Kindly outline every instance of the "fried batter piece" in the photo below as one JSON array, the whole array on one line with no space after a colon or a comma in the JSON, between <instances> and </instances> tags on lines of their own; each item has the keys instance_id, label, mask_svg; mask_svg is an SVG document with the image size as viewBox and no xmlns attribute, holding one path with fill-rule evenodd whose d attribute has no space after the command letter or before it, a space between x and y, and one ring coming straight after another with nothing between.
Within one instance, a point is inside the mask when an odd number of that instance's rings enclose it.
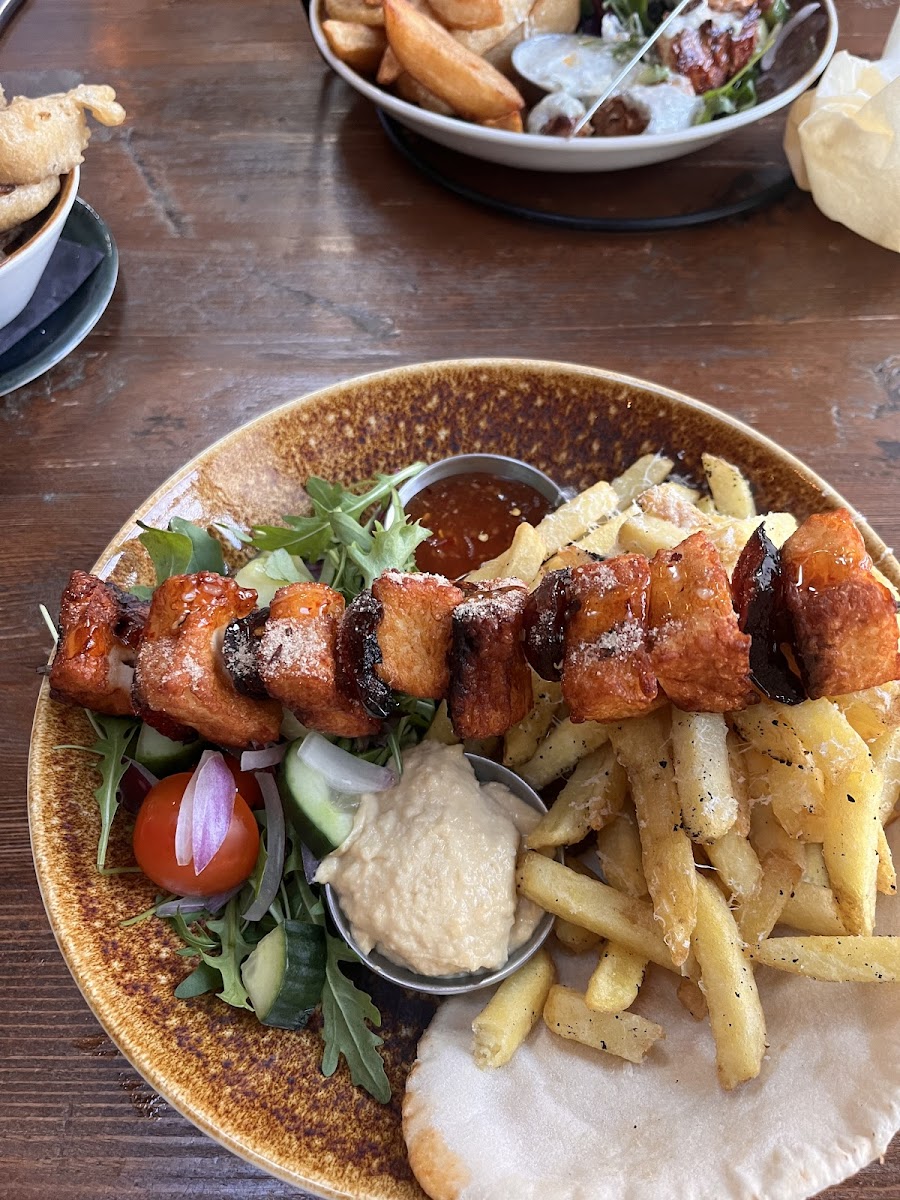
<instances>
[{"instance_id":1,"label":"fried batter piece","mask_svg":"<svg viewBox=\"0 0 900 1200\"><path fill-rule=\"evenodd\" d=\"M394 689L419 698L444 699L450 680L449 663L453 610L465 599L462 590L441 576L427 573L415 574L391 570L383 573L372 585L372 595L382 605L383 613L377 632L382 661L375 669L377 674Z\"/></svg>"},{"instance_id":2,"label":"fried batter piece","mask_svg":"<svg viewBox=\"0 0 900 1200\"><path fill-rule=\"evenodd\" d=\"M642 555L626 554L600 562L575 568L571 574L571 588L574 604L566 630L562 685L563 700L568 704L572 721L611 721L639 715L650 710L657 702L658 688L647 645L647 632L650 602L650 564Z\"/></svg>"},{"instance_id":3,"label":"fried batter piece","mask_svg":"<svg viewBox=\"0 0 900 1200\"><path fill-rule=\"evenodd\" d=\"M261 747L279 740L282 709L276 701L253 699L238 693L224 663L221 650L225 629L230 622L247 616L254 610L258 593L214 572L202 572L171 577L158 586L152 597L146 630L137 658L134 683L135 706L142 717L168 736L173 736L157 719L160 713L195 730L213 743L237 749Z\"/></svg>"},{"instance_id":4,"label":"fried batter piece","mask_svg":"<svg viewBox=\"0 0 900 1200\"><path fill-rule=\"evenodd\" d=\"M861 536L846 509L810 516L787 541L782 549L784 600L792 621L797 657L810 699L833 696L877 686L900 677L900 663L895 603L887 588L871 574L872 563Z\"/></svg>"},{"instance_id":5,"label":"fried batter piece","mask_svg":"<svg viewBox=\"0 0 900 1200\"><path fill-rule=\"evenodd\" d=\"M650 662L660 686L676 706L686 711L723 712L738 710L755 702L756 694L750 683L750 637L739 630L737 615L733 608L728 578L713 544L703 532L697 532L670 551L659 550L650 563Z\"/></svg>"},{"instance_id":6,"label":"fried batter piece","mask_svg":"<svg viewBox=\"0 0 900 1200\"><path fill-rule=\"evenodd\" d=\"M269 694L290 709L304 725L324 733L348 737L363 736L378 732L381 723L367 714L357 699L344 690L339 676L336 659L336 642L345 604L343 597L328 586L318 583L295 583L279 589L271 601L269 615L256 650L259 674Z\"/></svg>"},{"instance_id":7,"label":"fried batter piece","mask_svg":"<svg viewBox=\"0 0 900 1200\"><path fill-rule=\"evenodd\" d=\"M85 114L88 110L101 124L115 127L125 120L125 109L115 101L115 92L110 86L82 84L68 92L35 98L18 96L6 105L0 90L0 184L37 184L48 177L66 174L83 161L83 152L92 135Z\"/></svg>"},{"instance_id":8,"label":"fried batter piece","mask_svg":"<svg viewBox=\"0 0 900 1200\"><path fill-rule=\"evenodd\" d=\"M707 91L721 87L747 64L756 50L759 36L759 9L754 5L746 10L739 28L717 27L713 20L704 21L697 29L688 24L673 36L663 36L658 42L661 61L672 71L689 79L696 94L701 95Z\"/></svg>"},{"instance_id":9,"label":"fried batter piece","mask_svg":"<svg viewBox=\"0 0 900 1200\"><path fill-rule=\"evenodd\" d=\"M121 716L133 714L132 691L135 657L147 619L149 605L114 585L82 571L74 571L61 598L59 621L59 640L49 679L52 698L108 715Z\"/></svg>"},{"instance_id":10,"label":"fried batter piece","mask_svg":"<svg viewBox=\"0 0 900 1200\"><path fill-rule=\"evenodd\" d=\"M448 706L454 730L459 738L484 738L502 734L527 715L533 703L531 673L521 643L527 588L515 578L481 582L453 611Z\"/></svg>"}]
</instances>

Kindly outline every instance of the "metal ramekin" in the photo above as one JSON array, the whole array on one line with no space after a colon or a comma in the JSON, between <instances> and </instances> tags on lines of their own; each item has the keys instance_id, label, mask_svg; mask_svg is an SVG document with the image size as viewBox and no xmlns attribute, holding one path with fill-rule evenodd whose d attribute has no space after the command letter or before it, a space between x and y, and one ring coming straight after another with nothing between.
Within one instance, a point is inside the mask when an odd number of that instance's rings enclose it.
<instances>
[{"instance_id":1,"label":"metal ramekin","mask_svg":"<svg viewBox=\"0 0 900 1200\"><path fill-rule=\"evenodd\" d=\"M405 507L414 496L428 486L452 476L464 474L491 474L501 478L528 484L546 498L554 510L567 498L565 492L543 472L523 461L497 454L463 454L449 457L429 465L399 488L398 493L401 504ZM390 509L385 519L385 525L389 526L393 518L393 513Z\"/></svg>"},{"instance_id":2,"label":"metal ramekin","mask_svg":"<svg viewBox=\"0 0 900 1200\"><path fill-rule=\"evenodd\" d=\"M529 939L514 951L500 968L472 973L438 977L425 976L399 965L376 951L364 953L353 938L349 922L342 911L336 893L329 883L323 888L331 916L340 934L367 966L377 975L398 985L415 991L445 996L472 992L492 985L507 977L526 962L541 946L552 929L554 918L549 912L543 916ZM498 782L506 785L517 796L543 814L548 810L537 792L509 769L487 758L468 753L466 757L472 765L479 782Z\"/></svg>"}]
</instances>

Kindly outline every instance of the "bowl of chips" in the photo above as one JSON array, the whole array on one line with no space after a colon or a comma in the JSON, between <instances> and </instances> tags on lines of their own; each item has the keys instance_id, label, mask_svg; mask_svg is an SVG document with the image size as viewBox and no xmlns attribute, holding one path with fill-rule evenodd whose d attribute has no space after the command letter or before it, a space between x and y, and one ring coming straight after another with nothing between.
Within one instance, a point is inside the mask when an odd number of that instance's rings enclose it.
<instances>
[{"instance_id":1,"label":"bowl of chips","mask_svg":"<svg viewBox=\"0 0 900 1200\"><path fill-rule=\"evenodd\" d=\"M36 98L15 96L8 104L0 87L0 329L12 322L29 303L48 265L76 198L84 150L91 136L86 114L90 112L103 125L120 125L125 118L125 110L115 100L113 88L101 85L80 85L68 92Z\"/></svg>"}]
</instances>

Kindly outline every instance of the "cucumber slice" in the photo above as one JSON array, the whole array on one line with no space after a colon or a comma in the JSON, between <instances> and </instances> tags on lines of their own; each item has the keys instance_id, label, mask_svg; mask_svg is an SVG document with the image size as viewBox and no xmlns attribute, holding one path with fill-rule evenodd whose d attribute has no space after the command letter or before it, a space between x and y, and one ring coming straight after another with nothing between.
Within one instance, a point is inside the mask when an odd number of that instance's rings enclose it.
<instances>
[{"instance_id":1,"label":"cucumber slice","mask_svg":"<svg viewBox=\"0 0 900 1200\"><path fill-rule=\"evenodd\" d=\"M182 742L169 739L144 722L139 732L134 755L135 760L159 777L191 769L200 758L204 745L200 738L190 742Z\"/></svg>"},{"instance_id":2,"label":"cucumber slice","mask_svg":"<svg viewBox=\"0 0 900 1200\"><path fill-rule=\"evenodd\" d=\"M298 756L299 740L290 746L285 756L280 776L282 797L286 814L299 837L315 856L322 858L340 845L350 834L359 797L348 797L333 791L320 774Z\"/></svg>"},{"instance_id":3,"label":"cucumber slice","mask_svg":"<svg viewBox=\"0 0 900 1200\"><path fill-rule=\"evenodd\" d=\"M276 591L287 583L293 581L311 579L312 577L302 560L294 556L289 556L291 565L287 566L287 559L283 559L279 566L283 564L288 568L284 577L274 578L267 573L267 566L274 552L262 550L257 556L250 560L235 573L235 580L239 585L257 590L257 605L262 608L270 604ZM293 567L293 580L291 576L291 566Z\"/></svg>"},{"instance_id":4,"label":"cucumber slice","mask_svg":"<svg viewBox=\"0 0 900 1200\"><path fill-rule=\"evenodd\" d=\"M241 967L241 977L257 1016L263 1024L286 1029L302 1029L320 1000L325 980L326 951L323 927L293 920L288 920L273 929L260 941Z\"/></svg>"}]
</instances>

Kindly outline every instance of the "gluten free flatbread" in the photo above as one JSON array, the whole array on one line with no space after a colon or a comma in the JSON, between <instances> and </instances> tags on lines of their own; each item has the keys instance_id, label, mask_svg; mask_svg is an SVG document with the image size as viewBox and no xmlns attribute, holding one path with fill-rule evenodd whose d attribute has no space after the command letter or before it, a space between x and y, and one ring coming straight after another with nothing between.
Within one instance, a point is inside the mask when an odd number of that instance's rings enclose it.
<instances>
[{"instance_id":1,"label":"gluten free flatbread","mask_svg":"<svg viewBox=\"0 0 900 1200\"><path fill-rule=\"evenodd\" d=\"M638 1067L556 1038L541 1022L507 1067L482 1072L473 1064L471 1021L489 997L484 993L445 1001L422 1039L403 1105L404 1131L414 1172L433 1200L804 1200L855 1173L883 1152L900 1124L900 985L828 984L761 968L757 973L768 1029L769 1050L759 1078L728 1094L717 1084L714 1049L708 1022L695 1022L676 1001L674 976L654 968L643 986L636 1010L662 1024L667 1035ZM879 897L877 932L900 935L900 898ZM559 954L558 965L566 983L583 987L590 965ZM900 853L900 820L888 831L895 855Z\"/></svg>"}]
</instances>

